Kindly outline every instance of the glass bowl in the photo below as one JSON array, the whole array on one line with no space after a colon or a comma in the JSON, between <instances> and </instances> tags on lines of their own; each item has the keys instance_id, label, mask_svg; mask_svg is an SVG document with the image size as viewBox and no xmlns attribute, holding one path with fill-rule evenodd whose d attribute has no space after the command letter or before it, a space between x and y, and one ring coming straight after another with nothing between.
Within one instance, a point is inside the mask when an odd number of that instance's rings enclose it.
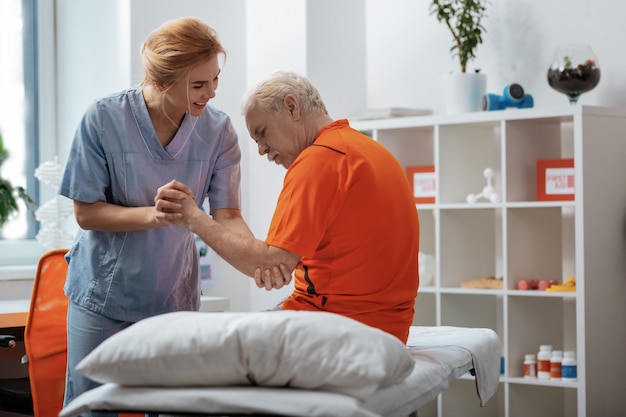
<instances>
[{"instance_id":1,"label":"glass bowl","mask_svg":"<svg viewBox=\"0 0 626 417\"><path fill-rule=\"evenodd\" d=\"M547 79L550 86L557 91L564 94L568 97L570 104L576 104L581 94L589 91L596 87L600 80L601 73L598 61L591 47L585 44L571 44L567 45L561 45L556 48L553 61L547 73Z\"/></svg>"}]
</instances>

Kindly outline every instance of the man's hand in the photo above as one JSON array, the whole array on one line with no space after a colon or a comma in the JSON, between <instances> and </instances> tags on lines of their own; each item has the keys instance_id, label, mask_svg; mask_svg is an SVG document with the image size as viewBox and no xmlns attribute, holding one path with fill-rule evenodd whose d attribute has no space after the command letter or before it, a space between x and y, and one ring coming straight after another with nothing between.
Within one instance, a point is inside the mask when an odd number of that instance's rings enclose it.
<instances>
[{"instance_id":1,"label":"man's hand","mask_svg":"<svg viewBox=\"0 0 626 417\"><path fill-rule=\"evenodd\" d=\"M279 266L274 266L271 270L267 269L263 271L259 268L255 269L254 279L258 288L264 288L268 291L275 289L279 289L289 284L292 278L292 274L288 267L281 263Z\"/></svg>"}]
</instances>

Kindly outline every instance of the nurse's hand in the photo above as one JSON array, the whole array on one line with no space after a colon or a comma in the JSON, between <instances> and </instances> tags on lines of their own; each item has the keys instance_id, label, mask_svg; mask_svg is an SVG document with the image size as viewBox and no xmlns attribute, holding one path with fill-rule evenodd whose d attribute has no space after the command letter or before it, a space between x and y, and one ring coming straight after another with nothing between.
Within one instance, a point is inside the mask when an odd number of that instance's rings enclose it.
<instances>
[{"instance_id":1,"label":"nurse's hand","mask_svg":"<svg viewBox=\"0 0 626 417\"><path fill-rule=\"evenodd\" d=\"M154 198L156 211L155 216L159 222L171 223L181 225L179 221L184 215L184 210L189 200L193 201L195 207L195 199L191 190L184 184L176 180L173 180L157 189L157 194Z\"/></svg>"}]
</instances>

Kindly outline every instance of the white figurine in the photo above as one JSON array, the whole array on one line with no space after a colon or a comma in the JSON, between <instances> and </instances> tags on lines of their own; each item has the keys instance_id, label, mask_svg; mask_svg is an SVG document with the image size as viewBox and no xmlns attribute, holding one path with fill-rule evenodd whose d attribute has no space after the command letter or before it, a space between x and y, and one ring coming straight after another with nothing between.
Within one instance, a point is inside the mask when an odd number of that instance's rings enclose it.
<instances>
[{"instance_id":1,"label":"white figurine","mask_svg":"<svg viewBox=\"0 0 626 417\"><path fill-rule=\"evenodd\" d=\"M71 200L58 194L50 200L41 205L35 212L36 220L40 222L40 229L36 237L37 241L48 250L69 247L73 237L62 229L62 222L73 214L73 206ZM63 168L58 164L56 156L54 161L47 161L41 164L35 171L35 177L44 184L56 190L62 180Z\"/></svg>"},{"instance_id":2,"label":"white figurine","mask_svg":"<svg viewBox=\"0 0 626 417\"><path fill-rule=\"evenodd\" d=\"M480 194L473 194L471 193L467 195L466 201L471 204L476 203L479 198L483 198L493 203L499 202L499 195L495 192L495 188L492 184L492 180L494 176L494 172L492 168L484 168L483 174L487 181L487 185L485 186Z\"/></svg>"}]
</instances>

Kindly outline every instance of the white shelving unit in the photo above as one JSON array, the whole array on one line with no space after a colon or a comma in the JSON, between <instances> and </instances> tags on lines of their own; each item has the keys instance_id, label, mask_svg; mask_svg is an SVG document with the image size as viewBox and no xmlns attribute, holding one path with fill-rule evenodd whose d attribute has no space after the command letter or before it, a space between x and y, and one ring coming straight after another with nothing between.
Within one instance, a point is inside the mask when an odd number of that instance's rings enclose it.
<instances>
[{"instance_id":1,"label":"white shelving unit","mask_svg":"<svg viewBox=\"0 0 626 417\"><path fill-rule=\"evenodd\" d=\"M433 286L421 287L416 303L415 325L486 327L496 330L500 338L504 365L498 392L483 409L478 405L473 378L457 380L435 401L418 411L420 416L590 417L626 415L626 360L626 247L626 108L610 108L575 105L556 108L513 109L446 116L439 115L350 122L352 126L381 142L395 154L403 166L434 165L437 187L435 204L417 204L421 227L421 251L436 256L437 271ZM540 344L551 344L555 349L575 351L578 364L578 382L570 383L524 379L522 362L526 353L537 353ZM536 201L536 160L575 158L575 201ZM564 279L570 274L577 279L577 292L517 291L519 279ZM488 167L495 169L494 184L501 201L466 203L468 193L480 193L486 184L483 170ZM486 276L503 277L503 289L460 289L461 282Z\"/></svg>"}]
</instances>

